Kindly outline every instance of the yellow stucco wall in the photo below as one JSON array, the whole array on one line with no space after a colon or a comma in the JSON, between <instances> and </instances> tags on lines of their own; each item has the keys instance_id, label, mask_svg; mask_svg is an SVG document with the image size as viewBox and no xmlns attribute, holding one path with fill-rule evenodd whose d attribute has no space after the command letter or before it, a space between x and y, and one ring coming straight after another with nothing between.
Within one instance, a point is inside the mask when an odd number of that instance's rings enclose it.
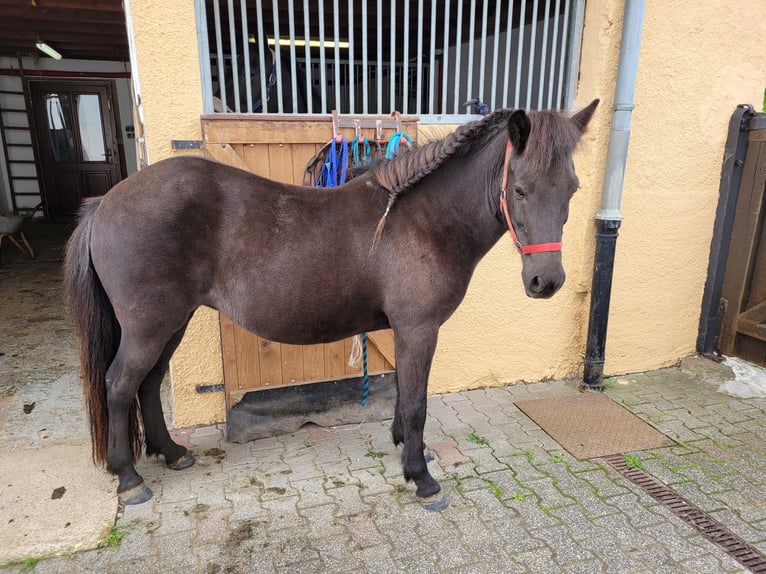
<instances>
[{"instance_id":1,"label":"yellow stucco wall","mask_svg":"<svg viewBox=\"0 0 766 574\"><path fill-rule=\"evenodd\" d=\"M147 149L150 162L154 162L183 153L195 153L174 151L171 147L171 140L201 140L200 116L203 111L194 4L189 0L130 0ZM174 403L174 425L180 427L224 421L223 393L196 393L196 386L223 384L220 337L216 312L202 307L195 314L190 323L183 341L172 358L170 369Z\"/></svg>"},{"instance_id":2,"label":"yellow stucco wall","mask_svg":"<svg viewBox=\"0 0 766 574\"><path fill-rule=\"evenodd\" d=\"M694 351L705 279L729 118L738 104L751 103L759 110L766 84L766 63L763 56L766 2L742 0L723 2L664 1L647 3L636 91L636 100L622 206L625 218L617 245L615 280L607 346L606 372L627 372L667 365Z\"/></svg>"},{"instance_id":3,"label":"yellow stucco wall","mask_svg":"<svg viewBox=\"0 0 766 574\"><path fill-rule=\"evenodd\" d=\"M605 372L610 375L668 365L694 350L717 197L721 163L729 117L738 103L760 103L766 82L766 69L762 57L762 22L766 21L766 3L740 0L723 3L686 0L647 1L622 207L625 218L618 240ZM535 301L525 297L520 279L521 262L507 237L480 263L463 305L443 328L433 366L430 392L441 392L499 383L559 377L581 371L587 325L594 242L593 218L600 205L624 7L624 0L587 0L577 106L586 105L594 96L603 100L575 157L582 188L574 198L565 232L564 264L569 278L562 291L549 301ZM171 156L170 139L199 139L200 86L193 7L188 0L132 0L132 9L150 160ZM223 420L222 394L199 396L193 387L223 382L218 327L214 312L207 310L198 313L171 364L178 426ZM421 137L427 138L431 127L421 126Z\"/></svg>"}]
</instances>

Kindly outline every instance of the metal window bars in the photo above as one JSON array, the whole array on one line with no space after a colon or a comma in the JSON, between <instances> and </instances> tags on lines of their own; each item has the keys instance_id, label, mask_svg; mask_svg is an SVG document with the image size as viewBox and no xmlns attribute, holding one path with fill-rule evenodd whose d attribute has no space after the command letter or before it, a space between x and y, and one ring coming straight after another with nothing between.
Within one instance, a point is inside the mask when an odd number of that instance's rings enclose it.
<instances>
[{"instance_id":1,"label":"metal window bars","mask_svg":"<svg viewBox=\"0 0 766 574\"><path fill-rule=\"evenodd\" d=\"M569 109L577 76L585 0L387 0L227 0L195 0L205 113L272 114L326 114L333 110L356 115L385 115L396 109L407 115L418 115L424 123L459 123L474 117L472 107L463 105L474 98L494 107Z\"/></svg>"}]
</instances>

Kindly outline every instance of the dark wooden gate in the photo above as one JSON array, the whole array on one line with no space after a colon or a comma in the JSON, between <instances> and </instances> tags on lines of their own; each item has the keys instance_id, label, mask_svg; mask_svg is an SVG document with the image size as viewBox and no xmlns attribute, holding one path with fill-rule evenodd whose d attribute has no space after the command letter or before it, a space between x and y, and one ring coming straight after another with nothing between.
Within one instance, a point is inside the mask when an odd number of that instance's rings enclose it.
<instances>
[{"instance_id":1,"label":"dark wooden gate","mask_svg":"<svg viewBox=\"0 0 766 574\"><path fill-rule=\"evenodd\" d=\"M720 352L729 356L736 356L766 367L766 226L764 222L766 218L766 113L754 114L746 124L747 145L737 199L721 294L720 311Z\"/></svg>"}]
</instances>

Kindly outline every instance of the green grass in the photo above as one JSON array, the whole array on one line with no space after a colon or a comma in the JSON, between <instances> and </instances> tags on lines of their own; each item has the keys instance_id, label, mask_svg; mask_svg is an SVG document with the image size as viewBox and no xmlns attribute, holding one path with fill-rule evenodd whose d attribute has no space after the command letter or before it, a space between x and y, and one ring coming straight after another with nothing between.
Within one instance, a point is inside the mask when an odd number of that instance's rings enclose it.
<instances>
[{"instance_id":1,"label":"green grass","mask_svg":"<svg viewBox=\"0 0 766 574\"><path fill-rule=\"evenodd\" d=\"M636 468L641 469L643 466L640 460L637 455L622 454L627 464L628 468Z\"/></svg>"},{"instance_id":2,"label":"green grass","mask_svg":"<svg viewBox=\"0 0 766 574\"><path fill-rule=\"evenodd\" d=\"M102 541L99 547L106 548L114 548L120 544L124 537L124 533L118 526L113 526Z\"/></svg>"},{"instance_id":3,"label":"green grass","mask_svg":"<svg viewBox=\"0 0 766 574\"><path fill-rule=\"evenodd\" d=\"M387 453L380 451L374 451L370 448L369 447L365 456L378 460L382 459L385 455Z\"/></svg>"},{"instance_id":4,"label":"green grass","mask_svg":"<svg viewBox=\"0 0 766 574\"><path fill-rule=\"evenodd\" d=\"M24 572L34 570L37 564L41 560L38 558L34 558L31 557L23 559L20 563Z\"/></svg>"},{"instance_id":5,"label":"green grass","mask_svg":"<svg viewBox=\"0 0 766 574\"><path fill-rule=\"evenodd\" d=\"M484 478L484 481L492 492L494 496L497 500L502 502L502 490L498 487L496 483L489 479Z\"/></svg>"},{"instance_id":6,"label":"green grass","mask_svg":"<svg viewBox=\"0 0 766 574\"><path fill-rule=\"evenodd\" d=\"M520 492L514 493L511 499L512 501L517 502L523 502L525 499L525 494Z\"/></svg>"},{"instance_id":7,"label":"green grass","mask_svg":"<svg viewBox=\"0 0 766 574\"><path fill-rule=\"evenodd\" d=\"M472 432L468 436L469 443L470 442L475 444L486 445L484 446L489 445L489 441L484 437L479 436Z\"/></svg>"}]
</instances>

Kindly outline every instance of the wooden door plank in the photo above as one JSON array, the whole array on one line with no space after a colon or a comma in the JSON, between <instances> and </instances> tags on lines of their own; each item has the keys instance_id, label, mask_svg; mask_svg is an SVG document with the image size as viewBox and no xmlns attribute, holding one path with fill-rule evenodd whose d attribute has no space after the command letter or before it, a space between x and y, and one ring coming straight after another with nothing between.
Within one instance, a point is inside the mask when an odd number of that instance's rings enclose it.
<instances>
[{"instance_id":1,"label":"wooden door plank","mask_svg":"<svg viewBox=\"0 0 766 574\"><path fill-rule=\"evenodd\" d=\"M236 341L234 332L235 328L234 322L226 315L219 313L219 325L222 343L222 357L224 380L225 397L228 399L232 391L239 389L237 363ZM232 406L227 404L227 409Z\"/></svg>"},{"instance_id":2,"label":"wooden door plank","mask_svg":"<svg viewBox=\"0 0 766 574\"><path fill-rule=\"evenodd\" d=\"M231 144L225 143L221 144L214 144L206 146L205 151L208 155L221 162L238 168L247 170L249 168L240 154L239 154ZM240 151L242 154L242 145L239 145Z\"/></svg>"},{"instance_id":3,"label":"wooden door plank","mask_svg":"<svg viewBox=\"0 0 766 574\"><path fill-rule=\"evenodd\" d=\"M387 329L368 333L368 338L376 347L387 361L395 368L395 340L393 330Z\"/></svg>"},{"instance_id":4,"label":"wooden door plank","mask_svg":"<svg viewBox=\"0 0 766 574\"><path fill-rule=\"evenodd\" d=\"M269 144L269 152L270 178L277 181L291 183L293 179L294 168L293 167L293 154L291 146L276 144Z\"/></svg>"},{"instance_id":5,"label":"wooden door plank","mask_svg":"<svg viewBox=\"0 0 766 574\"><path fill-rule=\"evenodd\" d=\"M298 345L281 344L282 374L283 384L287 385L299 383L305 380L304 368L303 347Z\"/></svg>"},{"instance_id":6,"label":"wooden door plank","mask_svg":"<svg viewBox=\"0 0 766 574\"><path fill-rule=\"evenodd\" d=\"M306 380L320 380L325 378L324 353L323 345L318 344L316 345L308 345L303 348L303 367Z\"/></svg>"},{"instance_id":7,"label":"wooden door plank","mask_svg":"<svg viewBox=\"0 0 766 574\"><path fill-rule=\"evenodd\" d=\"M325 376L329 379L339 378L345 376L345 365L346 361L345 352L345 345L344 341L335 342L323 345L325 370Z\"/></svg>"},{"instance_id":8,"label":"wooden door plank","mask_svg":"<svg viewBox=\"0 0 766 574\"><path fill-rule=\"evenodd\" d=\"M368 339L368 372L372 373L392 370L378 348Z\"/></svg>"},{"instance_id":9,"label":"wooden door plank","mask_svg":"<svg viewBox=\"0 0 766 574\"><path fill-rule=\"evenodd\" d=\"M258 175L265 177L269 177L270 173L269 152L269 145L259 143L257 144L246 144L243 149L243 154L245 162L249 170Z\"/></svg>"},{"instance_id":10,"label":"wooden door plank","mask_svg":"<svg viewBox=\"0 0 766 574\"><path fill-rule=\"evenodd\" d=\"M270 387L283 385L281 348L280 344L258 337L258 352L260 363L260 378L262 387Z\"/></svg>"},{"instance_id":11,"label":"wooden door plank","mask_svg":"<svg viewBox=\"0 0 766 574\"><path fill-rule=\"evenodd\" d=\"M260 375L260 369L258 347L258 337L238 325L235 324L234 335L235 333L235 350L237 357L237 365L238 389L253 389L262 386Z\"/></svg>"}]
</instances>

